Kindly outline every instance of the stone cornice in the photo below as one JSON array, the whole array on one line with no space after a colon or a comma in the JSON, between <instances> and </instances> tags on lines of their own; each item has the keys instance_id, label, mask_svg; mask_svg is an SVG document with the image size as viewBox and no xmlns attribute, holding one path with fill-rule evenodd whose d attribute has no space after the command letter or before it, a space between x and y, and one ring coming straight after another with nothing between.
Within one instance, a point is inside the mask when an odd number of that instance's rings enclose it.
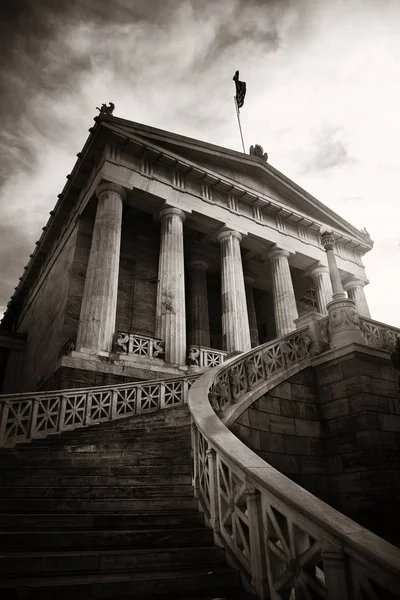
<instances>
[{"instance_id":1,"label":"stone cornice","mask_svg":"<svg viewBox=\"0 0 400 600\"><path fill-rule=\"evenodd\" d=\"M223 155L227 159L258 168L270 177L282 184L311 205L324 213L329 218L336 220L338 224L351 232L357 240L358 244L364 248L366 252L372 248L373 244L372 240L368 239L363 233L283 174L268 163L256 156L247 154L177 134L151 127L112 116L113 117L105 117L103 123L111 129L119 129L120 133L129 137L133 136L145 143L149 142L141 136L147 136L154 140L148 143L163 154L168 154L186 171L188 164L205 173L209 172L214 179L229 180L229 178L215 173L206 168L201 166L157 145L157 141L173 143L183 148L202 151L211 157ZM275 202L284 209L291 211L286 205L282 205L273 198L270 202ZM247 186L230 181L235 187L246 188ZM128 132L125 128L136 129L136 133ZM303 214L305 220L311 220L308 216ZM269 198L263 194L259 194L261 198ZM293 213L301 214L296 208ZM338 236L344 238L343 233L338 233Z\"/></svg>"},{"instance_id":2,"label":"stone cornice","mask_svg":"<svg viewBox=\"0 0 400 600\"><path fill-rule=\"evenodd\" d=\"M325 223L306 214L297 209L293 209L266 194L256 191L250 187L232 180L228 177L197 164L136 135L128 132L113 123L106 123L102 125L120 136L143 155L144 154L150 159L180 171L186 176L195 178L207 186L234 197L251 205L269 210L275 217L290 221L298 226L304 225L316 233ZM367 243L360 232L333 212L329 211L329 216L343 223L345 227L354 231L354 236L333 230L333 238L347 244L364 254L372 248L372 243ZM295 184L287 179L287 183ZM284 176L279 173L283 181Z\"/></svg>"}]
</instances>

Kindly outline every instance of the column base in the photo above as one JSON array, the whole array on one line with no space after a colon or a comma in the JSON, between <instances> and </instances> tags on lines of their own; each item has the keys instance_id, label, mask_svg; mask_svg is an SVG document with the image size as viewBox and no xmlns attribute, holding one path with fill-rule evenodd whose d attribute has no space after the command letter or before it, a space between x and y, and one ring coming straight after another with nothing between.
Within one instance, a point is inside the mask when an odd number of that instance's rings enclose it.
<instances>
[{"instance_id":1,"label":"column base","mask_svg":"<svg viewBox=\"0 0 400 600\"><path fill-rule=\"evenodd\" d=\"M360 328L358 314L356 310L356 306L354 301L341 295L335 293L334 298L327 306L329 318L329 340L331 349L336 349L347 345L353 343L365 344L365 340Z\"/></svg>"}]
</instances>

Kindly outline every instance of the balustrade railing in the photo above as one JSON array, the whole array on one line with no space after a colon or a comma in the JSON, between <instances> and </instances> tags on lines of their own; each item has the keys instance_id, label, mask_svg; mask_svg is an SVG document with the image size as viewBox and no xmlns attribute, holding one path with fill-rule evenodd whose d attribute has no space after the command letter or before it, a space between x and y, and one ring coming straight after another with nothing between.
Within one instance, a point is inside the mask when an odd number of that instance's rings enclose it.
<instances>
[{"instance_id":1,"label":"balustrade railing","mask_svg":"<svg viewBox=\"0 0 400 600\"><path fill-rule=\"evenodd\" d=\"M268 379L279 379L281 371L308 354L309 336L306 329L295 333L255 349L205 373L192 386L188 402L192 418L193 482L196 496L209 524L222 544L234 554L244 574L260 597L275 600L400 600L400 550L355 523L296 484L263 460L233 435L216 414L251 391L256 395L260 385Z\"/></svg>"},{"instance_id":2,"label":"balustrade railing","mask_svg":"<svg viewBox=\"0 0 400 600\"><path fill-rule=\"evenodd\" d=\"M273 341L258 347L247 353L240 359L220 369L211 386L209 393L209 398L211 405L217 414L226 410L230 405L238 402L244 395L269 379L287 371L292 365L298 364L310 357L311 338L308 334L308 326Z\"/></svg>"},{"instance_id":3,"label":"balustrade railing","mask_svg":"<svg viewBox=\"0 0 400 600\"><path fill-rule=\"evenodd\" d=\"M115 352L131 356L138 356L152 359L155 358L163 359L165 355L164 342L160 339L153 337L130 332L118 331L115 337L114 348Z\"/></svg>"},{"instance_id":4,"label":"balustrade railing","mask_svg":"<svg viewBox=\"0 0 400 600\"><path fill-rule=\"evenodd\" d=\"M144 381L118 385L55 391L0 396L0 446L12 446L17 443L68 430L72 430L92 424L100 423L181 405L187 402L188 391L198 375L154 381Z\"/></svg>"},{"instance_id":5,"label":"balustrade railing","mask_svg":"<svg viewBox=\"0 0 400 600\"><path fill-rule=\"evenodd\" d=\"M400 329L381 323L365 317L360 317L360 327L365 339L367 345L389 351L393 350L397 339L400 335Z\"/></svg>"},{"instance_id":6,"label":"balustrade railing","mask_svg":"<svg viewBox=\"0 0 400 600\"><path fill-rule=\"evenodd\" d=\"M201 346L191 345L188 349L188 364L193 366L206 367L213 367L217 366L222 363L225 359L228 353L225 351L209 348Z\"/></svg>"}]
</instances>

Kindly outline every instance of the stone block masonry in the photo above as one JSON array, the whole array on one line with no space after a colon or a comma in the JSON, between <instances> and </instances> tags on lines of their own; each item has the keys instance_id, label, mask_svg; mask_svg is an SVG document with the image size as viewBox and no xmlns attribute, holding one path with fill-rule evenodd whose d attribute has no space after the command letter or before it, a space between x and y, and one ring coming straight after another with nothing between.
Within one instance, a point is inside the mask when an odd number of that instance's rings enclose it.
<instances>
[{"instance_id":1,"label":"stone block masonry","mask_svg":"<svg viewBox=\"0 0 400 600\"><path fill-rule=\"evenodd\" d=\"M234 433L266 461L289 477L339 510L394 543L399 543L400 539L394 539L396 528L400 530L400 519L395 516L394 503L400 492L400 400L396 385L397 374L388 366L389 361L366 352L357 352L315 367L307 369L277 386L252 404L231 427Z\"/></svg>"}]
</instances>

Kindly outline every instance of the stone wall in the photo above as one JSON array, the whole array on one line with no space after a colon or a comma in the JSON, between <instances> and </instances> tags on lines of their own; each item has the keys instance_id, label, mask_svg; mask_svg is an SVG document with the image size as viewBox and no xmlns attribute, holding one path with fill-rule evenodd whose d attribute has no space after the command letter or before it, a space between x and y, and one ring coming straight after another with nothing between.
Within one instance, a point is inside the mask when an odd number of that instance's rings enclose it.
<instances>
[{"instance_id":1,"label":"stone wall","mask_svg":"<svg viewBox=\"0 0 400 600\"><path fill-rule=\"evenodd\" d=\"M312 478L319 478L321 473L326 473L327 468L326 459L323 454L322 426L320 420L320 413L316 390L314 370L310 368L303 371L279 385L252 404L239 418L234 424L233 429L236 435L266 461L301 485L312 490Z\"/></svg>"},{"instance_id":2,"label":"stone wall","mask_svg":"<svg viewBox=\"0 0 400 600\"><path fill-rule=\"evenodd\" d=\"M239 438L270 464L325 501L378 534L398 543L400 536L393 537L395 531L400 529L398 502L400 498L400 399L397 389L397 377L388 360L375 356L366 349L303 371L279 385L251 405L233 424L232 429Z\"/></svg>"},{"instance_id":3,"label":"stone wall","mask_svg":"<svg viewBox=\"0 0 400 600\"><path fill-rule=\"evenodd\" d=\"M398 506L400 495L400 399L397 388L397 377L388 360L381 360L367 352L355 353L316 368L316 374L326 452L329 457L329 477L325 485L321 481L321 491L327 501L350 516L355 517L364 525L387 537L400 525Z\"/></svg>"},{"instance_id":4,"label":"stone wall","mask_svg":"<svg viewBox=\"0 0 400 600\"><path fill-rule=\"evenodd\" d=\"M56 258L54 263L45 277L32 292L28 298L22 312L21 318L18 324L17 331L27 334L26 346L23 352L11 354L7 369L7 373L4 384L4 393L32 391L40 387L43 382L54 372L63 342L63 329L75 247L77 232L77 227Z\"/></svg>"}]
</instances>

